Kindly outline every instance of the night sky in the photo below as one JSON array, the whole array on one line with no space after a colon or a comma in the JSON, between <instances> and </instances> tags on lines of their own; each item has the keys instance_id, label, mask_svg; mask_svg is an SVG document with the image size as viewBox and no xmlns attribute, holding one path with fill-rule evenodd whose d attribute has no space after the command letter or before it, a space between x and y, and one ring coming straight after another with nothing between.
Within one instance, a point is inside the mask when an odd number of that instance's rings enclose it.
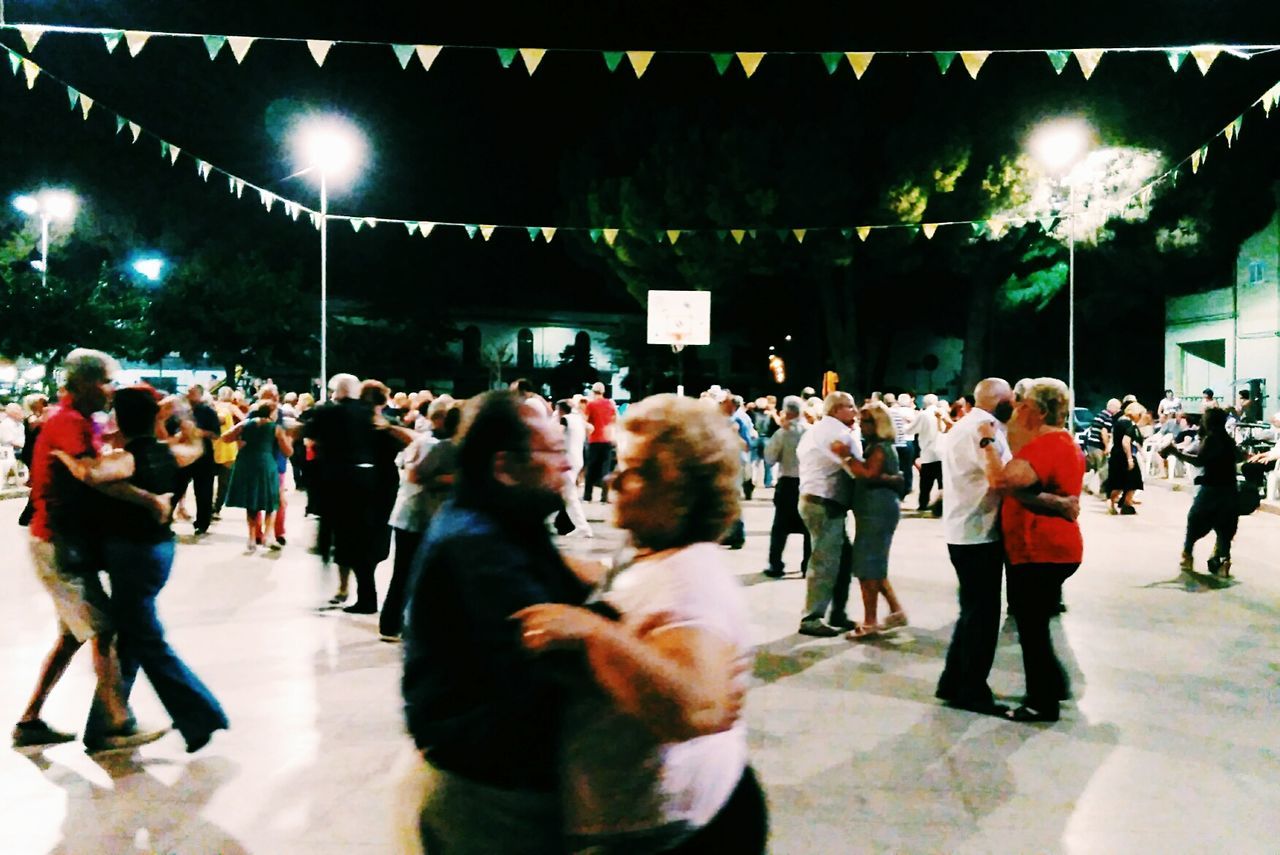
<instances>
[{"instance_id":1,"label":"night sky","mask_svg":"<svg viewBox=\"0 0 1280 855\"><path fill-rule=\"evenodd\" d=\"M788 155L848 171L851 163L871 174L891 167L895 150L883 138L904 134L918 147L947 143L949 122L980 129L997 143L1020 137L1041 116L1077 110L1092 114L1103 138L1159 148L1176 159L1190 152L1280 78L1280 53L1242 61L1223 55L1203 79L1190 61L1175 77L1161 55L1107 56L1087 83L1073 63L1058 77L1043 56L992 56L975 82L957 65L941 79L931 57L879 57L860 82L846 66L830 77L816 57L768 57L749 81L736 65L719 78L707 56L657 56L641 81L626 63L610 75L598 53L548 53L531 79L519 59L503 70L493 51L445 51L427 73L414 61L402 71L388 47L336 45L319 69L303 45L258 42L239 66L226 48L214 63L197 40L154 39L133 59L123 45L109 56L98 36L48 34L32 55L48 71L186 151L290 198L316 205L312 185L283 179L292 171L282 136L288 116L307 107L345 111L366 130L372 155L358 184L331 202L332 212L457 222L581 226L586 173L627 174L663 122L687 122L707 136L748 133L786 139ZM367 3L322 10L316 2L68 2L5 0L7 21L226 34L383 40L401 43L595 49L814 50L1053 48L1205 43L1280 43L1279 4L1192 0L1158 3L901 3L777 4L765 15L742 3ZM0 74L0 188L8 196L42 180L71 182L92 205L122 206L136 219L141 237L160 236L179 211L205 240L239 233L226 222L237 221L278 252L295 253L311 277L316 267L314 229L227 193L225 179L201 183L189 159L171 167L150 140L131 146L101 110L84 122L68 110L65 91L42 79L31 93L5 67ZM420 300L440 307L484 303L618 311L636 304L582 238L558 236L550 246L511 232L484 244L455 232L421 239L392 224L356 234L341 224L331 230L332 293L386 301ZM1216 178L1266 187L1280 175L1276 129L1244 154L1215 150ZM804 294L791 294L762 316L758 302L716 308L718 321L751 333L814 309ZM825 118L866 125L864 150L811 148L787 131ZM824 203L819 222L835 226L883 221L854 185L839 204ZM815 225L810 187L785 188L778 225ZM670 211L652 226L727 227L696 211ZM713 146L690 146L680 157L712 157ZM3 42L25 52L17 33L5 32ZM1262 128L1259 112L1244 133Z\"/></svg>"}]
</instances>

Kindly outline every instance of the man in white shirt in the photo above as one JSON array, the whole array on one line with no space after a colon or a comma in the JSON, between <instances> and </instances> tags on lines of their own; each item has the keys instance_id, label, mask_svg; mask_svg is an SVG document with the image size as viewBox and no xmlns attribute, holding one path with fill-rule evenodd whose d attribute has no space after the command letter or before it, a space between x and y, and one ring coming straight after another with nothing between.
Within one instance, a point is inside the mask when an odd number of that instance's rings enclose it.
<instances>
[{"instance_id":1,"label":"man in white shirt","mask_svg":"<svg viewBox=\"0 0 1280 855\"><path fill-rule=\"evenodd\" d=\"M1183 404L1180 398L1175 395L1173 389L1165 389L1163 398L1158 405L1158 416L1164 416L1167 414L1171 416L1175 416L1183 410Z\"/></svg>"},{"instance_id":2,"label":"man in white shirt","mask_svg":"<svg viewBox=\"0 0 1280 855\"><path fill-rule=\"evenodd\" d=\"M942 435L942 415L938 409L938 399L936 395L926 394L923 400L923 407L917 415L913 425L919 443L920 485L918 508L921 512L931 509L933 486L943 487L942 463L939 453L939 440ZM939 516L941 512L939 507L934 513Z\"/></svg>"},{"instance_id":3,"label":"man in white shirt","mask_svg":"<svg viewBox=\"0 0 1280 855\"><path fill-rule=\"evenodd\" d=\"M833 392L824 399L824 417L803 434L796 451L799 469L799 511L810 536L812 548L807 577L806 601L799 629L800 634L819 637L833 637L856 626L845 614L851 575L851 556L846 527L846 515L851 502L853 481L844 469L841 459L831 450L832 442L839 441L849 446L854 456L861 458L861 442L852 429L857 413L853 398L846 392Z\"/></svg>"},{"instance_id":4,"label":"man in white shirt","mask_svg":"<svg viewBox=\"0 0 1280 855\"><path fill-rule=\"evenodd\" d=\"M562 492L565 503L565 511L574 527L570 534L589 538L594 536L584 511L577 487L577 478L583 467L587 432L586 422L576 410L571 400L561 400L556 404L557 415L563 427L566 453L570 467L569 471L564 474L564 488Z\"/></svg>"},{"instance_id":5,"label":"man in white shirt","mask_svg":"<svg viewBox=\"0 0 1280 855\"><path fill-rule=\"evenodd\" d=\"M783 403L780 427L768 441L764 453L766 470L777 465L778 475L773 500L775 511L770 533L769 566L763 574L771 578L782 578L785 572L782 556L789 533L803 534L803 548L800 577L805 578L811 554L811 537L799 514L799 470L798 447L806 428L803 416L803 401L796 396L785 396Z\"/></svg>"}]
</instances>

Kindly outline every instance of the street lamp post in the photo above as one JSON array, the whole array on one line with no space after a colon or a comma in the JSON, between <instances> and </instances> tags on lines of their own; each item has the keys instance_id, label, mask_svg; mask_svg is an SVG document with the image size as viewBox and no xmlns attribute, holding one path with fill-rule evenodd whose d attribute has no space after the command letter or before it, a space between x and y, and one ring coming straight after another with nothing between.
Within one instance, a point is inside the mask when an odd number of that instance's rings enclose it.
<instances>
[{"instance_id":1,"label":"street lamp post","mask_svg":"<svg viewBox=\"0 0 1280 855\"><path fill-rule=\"evenodd\" d=\"M1068 224L1068 302L1069 306L1068 339L1068 387L1071 399L1068 416L1068 430L1075 431L1074 411L1076 400L1075 371L1075 278L1074 259L1077 215L1075 201L1075 185L1074 168L1087 153L1093 138L1092 129L1081 119L1060 119L1039 126L1033 133L1028 145L1034 157L1052 175L1067 186L1068 196L1067 220Z\"/></svg>"},{"instance_id":2,"label":"street lamp post","mask_svg":"<svg viewBox=\"0 0 1280 855\"><path fill-rule=\"evenodd\" d=\"M13 207L27 216L39 216L41 232L40 247L41 259L39 263L42 288L47 288L48 278L48 251L50 223L54 220L70 219L74 214L77 199L70 191L49 189L33 194L20 195L13 200Z\"/></svg>"},{"instance_id":3,"label":"street lamp post","mask_svg":"<svg viewBox=\"0 0 1280 855\"><path fill-rule=\"evenodd\" d=\"M289 177L298 177L314 173L318 177L320 202L319 230L320 234L320 355L319 400L323 401L327 396L327 314L328 200L331 183L338 179L353 175L358 165L364 144L363 137L353 124L344 118L335 116L313 116L299 122L291 135L295 149L295 159L302 168Z\"/></svg>"}]
</instances>

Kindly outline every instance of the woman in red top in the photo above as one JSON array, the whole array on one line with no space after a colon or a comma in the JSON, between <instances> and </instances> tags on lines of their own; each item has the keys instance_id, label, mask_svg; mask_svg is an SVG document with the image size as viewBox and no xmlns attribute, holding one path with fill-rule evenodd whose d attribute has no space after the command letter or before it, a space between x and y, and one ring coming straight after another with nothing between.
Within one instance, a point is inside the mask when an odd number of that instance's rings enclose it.
<instances>
[{"instance_id":1,"label":"woman in red top","mask_svg":"<svg viewBox=\"0 0 1280 855\"><path fill-rule=\"evenodd\" d=\"M1065 425L1070 406L1067 386L1054 378L1033 379L1016 408L1013 418L1026 442L1007 464L1002 462L994 444L994 423L979 429L985 451L987 479L992 489L1005 494L1001 514L1001 526L1008 565L1008 597L1010 613L1015 617L1024 661L1026 692L1024 704L1008 714L1011 719L1025 722L1058 721L1060 701L1070 696L1067 676L1053 649L1049 628L1050 619L1058 612L1063 582L1075 572L1083 557L1083 539L1074 513L1069 519L1022 504L1014 494L1027 491L1079 498L1085 468L1084 457Z\"/></svg>"}]
</instances>

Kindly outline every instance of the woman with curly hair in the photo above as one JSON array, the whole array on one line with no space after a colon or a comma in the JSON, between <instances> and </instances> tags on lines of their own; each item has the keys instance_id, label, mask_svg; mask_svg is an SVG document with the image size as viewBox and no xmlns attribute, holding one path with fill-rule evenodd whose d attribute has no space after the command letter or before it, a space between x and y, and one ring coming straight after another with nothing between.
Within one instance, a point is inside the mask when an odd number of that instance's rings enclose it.
<instances>
[{"instance_id":1,"label":"woman with curly hair","mask_svg":"<svg viewBox=\"0 0 1280 855\"><path fill-rule=\"evenodd\" d=\"M618 471L614 479L616 524L630 534L636 557L608 580L596 610L550 603L519 611L525 645L533 652L567 648L583 653L590 687L577 698L566 717L561 799L572 849L606 853L641 852L764 852L768 817L762 791L747 761L746 727L740 716L744 678L751 656L747 602L716 544L739 514L739 459L724 417L705 402L662 394L632 406L621 424Z\"/></svg>"}]
</instances>

